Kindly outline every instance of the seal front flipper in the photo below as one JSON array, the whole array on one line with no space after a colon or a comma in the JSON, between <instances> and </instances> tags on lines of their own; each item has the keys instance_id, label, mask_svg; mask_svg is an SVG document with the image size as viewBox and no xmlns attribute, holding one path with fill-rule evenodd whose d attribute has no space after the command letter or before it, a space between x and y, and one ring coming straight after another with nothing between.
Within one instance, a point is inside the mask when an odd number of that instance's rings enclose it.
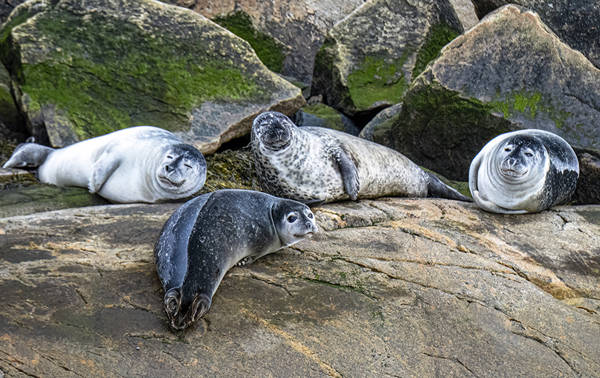
<instances>
[{"instance_id":1,"label":"seal front flipper","mask_svg":"<svg viewBox=\"0 0 600 378\"><path fill-rule=\"evenodd\" d=\"M121 160L117 158L109 151L105 151L100 157L94 164L92 168L92 172L89 179L88 186L90 193L95 193L99 192L104 184L112 174L119 166L121 162Z\"/></svg>"},{"instance_id":2,"label":"seal front flipper","mask_svg":"<svg viewBox=\"0 0 600 378\"><path fill-rule=\"evenodd\" d=\"M349 195L351 200L357 201L360 185L357 167L348 154L343 149L338 147L332 151L334 159L338 167L341 174L344 185L345 192Z\"/></svg>"}]
</instances>

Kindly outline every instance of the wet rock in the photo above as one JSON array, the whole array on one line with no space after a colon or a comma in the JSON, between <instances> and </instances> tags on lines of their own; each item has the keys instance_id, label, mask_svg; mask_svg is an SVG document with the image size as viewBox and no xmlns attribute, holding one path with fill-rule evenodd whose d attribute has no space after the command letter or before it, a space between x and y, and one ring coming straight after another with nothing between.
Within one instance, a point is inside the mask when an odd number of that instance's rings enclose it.
<instances>
[{"instance_id":1,"label":"wet rock","mask_svg":"<svg viewBox=\"0 0 600 378\"><path fill-rule=\"evenodd\" d=\"M211 2L192 0L168 0L191 9L213 20L249 42L265 65L275 72L294 78L300 82L310 84L312 77L314 58L328 31L335 23L349 14L364 2L364 0L338 0L322 1L300 0L276 0L266 1L244 0Z\"/></svg>"},{"instance_id":2,"label":"wet rock","mask_svg":"<svg viewBox=\"0 0 600 378\"><path fill-rule=\"evenodd\" d=\"M490 12L506 4L513 3L532 10L538 13L543 21L557 34L560 39L571 47L583 53L596 67L600 68L600 29L597 22L600 18L600 3L596 0L591 1L583 0L473 0L478 15L481 19Z\"/></svg>"},{"instance_id":3,"label":"wet rock","mask_svg":"<svg viewBox=\"0 0 600 378\"><path fill-rule=\"evenodd\" d=\"M574 147L597 149L600 141L600 72L583 55L564 44L540 19L536 14L510 4L489 15L474 27L447 45L436 60L413 83L403 102L402 111L393 122L386 140L393 140L391 146L415 161L451 179L466 180L470 161L488 141L501 133L517 129L532 128L544 129L560 135Z\"/></svg>"},{"instance_id":4,"label":"wet rock","mask_svg":"<svg viewBox=\"0 0 600 378\"><path fill-rule=\"evenodd\" d=\"M321 231L312 239L265 257L248 266L233 268L223 280L208 314L186 333L171 334L162 307L162 292L155 272L152 248L161 227L178 204L106 206L68 210L0 220L0 289L6 305L0 307L0 370L7 375L92 375L96 376L143 375L213 375L400 376L468 375L483 376L597 376L600 369L600 301L599 229L600 210L598 206L563 207L527 216L507 216L484 213L473 205L444 200L385 199L333 204L314 209Z\"/></svg>"},{"instance_id":5,"label":"wet rock","mask_svg":"<svg viewBox=\"0 0 600 378\"><path fill-rule=\"evenodd\" d=\"M577 150L576 153L578 158L580 170L580 175L578 180L576 190L572 200L579 204L600 204L600 151L590 150Z\"/></svg>"},{"instance_id":6,"label":"wet rock","mask_svg":"<svg viewBox=\"0 0 600 378\"><path fill-rule=\"evenodd\" d=\"M350 116L360 113L371 112L400 102L413 77L422 71L430 60L436 57L442 47L460 33L477 22L472 3L468 1L406 1L370 0L350 15L338 23L329 31L328 36L316 57L311 95L323 95L325 103ZM465 17L465 9L470 9L470 17Z\"/></svg>"},{"instance_id":7,"label":"wet rock","mask_svg":"<svg viewBox=\"0 0 600 378\"><path fill-rule=\"evenodd\" d=\"M25 115L30 132L41 140L46 136L52 146L60 147L87 138L134 125L152 125L173 131L205 153L214 152L222 142L247 134L254 116L270 108L290 115L305 103L300 90L267 69L256 56L248 44L195 12L149 0L135 2L100 0L87 1L63 0L52 2L33 0L16 8L0 33L0 47L3 51L2 60L15 80L15 91L19 107Z\"/></svg>"},{"instance_id":8,"label":"wet rock","mask_svg":"<svg viewBox=\"0 0 600 378\"><path fill-rule=\"evenodd\" d=\"M353 121L343 114L332 108L319 102L318 104L310 105L304 107L297 112L294 117L294 122L299 126L314 126L323 127L345 132L356 136L360 131Z\"/></svg>"}]
</instances>

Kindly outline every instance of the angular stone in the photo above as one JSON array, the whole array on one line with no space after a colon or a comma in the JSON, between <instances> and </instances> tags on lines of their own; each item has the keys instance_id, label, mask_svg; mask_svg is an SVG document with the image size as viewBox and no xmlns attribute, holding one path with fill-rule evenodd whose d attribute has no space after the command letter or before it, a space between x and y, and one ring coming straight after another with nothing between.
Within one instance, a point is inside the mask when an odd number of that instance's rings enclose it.
<instances>
[{"instance_id":1,"label":"angular stone","mask_svg":"<svg viewBox=\"0 0 600 378\"><path fill-rule=\"evenodd\" d=\"M391 140L385 138L389 138L389 130L392 124L390 120L402 111L402 103L398 103L381 111L366 124L359 134L360 137L371 141L376 141L381 144L391 146Z\"/></svg>"},{"instance_id":2,"label":"angular stone","mask_svg":"<svg viewBox=\"0 0 600 378\"><path fill-rule=\"evenodd\" d=\"M600 68L600 29L598 25L600 18L600 1L595 0L473 0L478 15L481 19L490 12L506 4L513 3L532 10L538 13L545 24L549 26L559 37L565 43L584 54L596 67Z\"/></svg>"},{"instance_id":3,"label":"angular stone","mask_svg":"<svg viewBox=\"0 0 600 378\"><path fill-rule=\"evenodd\" d=\"M588 150L576 150L580 169L580 175L577 184L576 190L573 199L577 204L600 204L600 151Z\"/></svg>"},{"instance_id":4,"label":"angular stone","mask_svg":"<svg viewBox=\"0 0 600 378\"><path fill-rule=\"evenodd\" d=\"M600 240L600 206L562 207L528 216L508 216L484 213L471 204L443 200L395 199L333 204L314 209L321 231L313 238L229 272L215 294L210 311L196 326L181 334L170 333L162 306L162 290L155 271L152 248L161 227L178 204L103 206L0 219L0 289L6 305L0 307L0 371L7 375L166 376L216 375L231 376L471 376L597 376L600 369L600 265L598 259Z\"/></svg>"},{"instance_id":5,"label":"angular stone","mask_svg":"<svg viewBox=\"0 0 600 378\"><path fill-rule=\"evenodd\" d=\"M457 35L471 26L477 21L471 1L450 1L444 0L432 1L410 1L370 0L350 15L335 25L329 32L328 37L316 57L311 95L323 95L325 103L351 116L360 113L369 112L400 102L412 78L422 71L430 60L436 57L442 47ZM465 9L470 9L471 17L465 17Z\"/></svg>"},{"instance_id":6,"label":"angular stone","mask_svg":"<svg viewBox=\"0 0 600 378\"><path fill-rule=\"evenodd\" d=\"M294 121L297 126L313 126L324 127L348 133L356 136L360 131L353 121L343 114L332 108L322 103L316 103L318 104L309 105L302 108L294 115Z\"/></svg>"},{"instance_id":7,"label":"angular stone","mask_svg":"<svg viewBox=\"0 0 600 378\"><path fill-rule=\"evenodd\" d=\"M83 2L72 0L48 1L34 0L17 7L0 32L1 57L13 77L18 102L32 132L36 136L47 136L51 145L62 146L76 141L134 125L152 125L173 131L205 153L214 152L221 143L249 132L252 117L269 108L291 114L305 103L300 90L267 69L256 56L248 44L195 12L149 0L131 1L95 0Z\"/></svg>"},{"instance_id":8,"label":"angular stone","mask_svg":"<svg viewBox=\"0 0 600 378\"><path fill-rule=\"evenodd\" d=\"M490 139L504 132L517 129L532 128L544 129L560 135L574 147L598 149L600 144L600 72L581 54L562 43L554 33L544 25L536 14L510 4L489 15L478 24L446 46L439 57L414 82L405 97L401 113L395 117L387 140L393 140L391 146L405 154L414 161L451 179L466 180L470 161Z\"/></svg>"},{"instance_id":9,"label":"angular stone","mask_svg":"<svg viewBox=\"0 0 600 378\"><path fill-rule=\"evenodd\" d=\"M337 22L349 14L364 2L364 0L335 0L323 1L301 0L274 0L266 1L244 0L205 1L191 0L170 0L166 2L175 3L193 10L213 20L249 42L265 65L274 71L293 78L301 82L310 84L312 77L314 58L325 38L327 31Z\"/></svg>"}]
</instances>

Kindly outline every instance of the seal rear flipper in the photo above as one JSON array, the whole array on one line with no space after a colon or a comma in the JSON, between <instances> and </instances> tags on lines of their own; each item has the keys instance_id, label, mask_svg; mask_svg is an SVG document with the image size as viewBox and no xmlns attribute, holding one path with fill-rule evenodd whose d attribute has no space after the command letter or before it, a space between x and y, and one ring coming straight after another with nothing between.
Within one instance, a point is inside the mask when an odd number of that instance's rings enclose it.
<instances>
[{"instance_id":1,"label":"seal rear flipper","mask_svg":"<svg viewBox=\"0 0 600 378\"><path fill-rule=\"evenodd\" d=\"M116 158L106 150L94 164L92 168L92 173L89 180L88 184L88 188L91 193L98 193L102 187L115 170L118 168L121 162L120 159L116 159Z\"/></svg>"},{"instance_id":2,"label":"seal rear flipper","mask_svg":"<svg viewBox=\"0 0 600 378\"><path fill-rule=\"evenodd\" d=\"M428 197L434 197L443 198L462 201L468 202L472 202L471 199L463 195L453 188L444 183L437 177L431 173L427 173L429 177L428 178Z\"/></svg>"},{"instance_id":3,"label":"seal rear flipper","mask_svg":"<svg viewBox=\"0 0 600 378\"><path fill-rule=\"evenodd\" d=\"M344 149L339 148L333 151L333 156L341 174L344 185L345 192L349 195L351 200L356 201L358 198L358 193L360 188L360 184L357 167L348 154L343 150Z\"/></svg>"}]
</instances>

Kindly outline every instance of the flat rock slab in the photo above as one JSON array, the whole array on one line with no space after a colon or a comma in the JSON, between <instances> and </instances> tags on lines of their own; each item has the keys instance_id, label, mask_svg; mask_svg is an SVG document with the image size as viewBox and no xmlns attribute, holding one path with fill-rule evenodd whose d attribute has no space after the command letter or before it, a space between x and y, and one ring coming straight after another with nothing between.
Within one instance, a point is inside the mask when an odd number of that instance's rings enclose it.
<instances>
[{"instance_id":1,"label":"flat rock slab","mask_svg":"<svg viewBox=\"0 0 600 378\"><path fill-rule=\"evenodd\" d=\"M5 375L54 376L188 376L192 375L247 376L385 376L521 376L600 376L600 206L563 207L537 214L514 217L483 213L472 205L444 200L394 199L332 204L314 209L321 231L315 238L268 256L248 266L232 269L221 284L208 314L194 327L181 334L170 333L162 307L162 292L154 267L152 247L164 222L178 204L100 206L0 219L0 290L4 302L0 309L0 369Z\"/></svg>"}]
</instances>

